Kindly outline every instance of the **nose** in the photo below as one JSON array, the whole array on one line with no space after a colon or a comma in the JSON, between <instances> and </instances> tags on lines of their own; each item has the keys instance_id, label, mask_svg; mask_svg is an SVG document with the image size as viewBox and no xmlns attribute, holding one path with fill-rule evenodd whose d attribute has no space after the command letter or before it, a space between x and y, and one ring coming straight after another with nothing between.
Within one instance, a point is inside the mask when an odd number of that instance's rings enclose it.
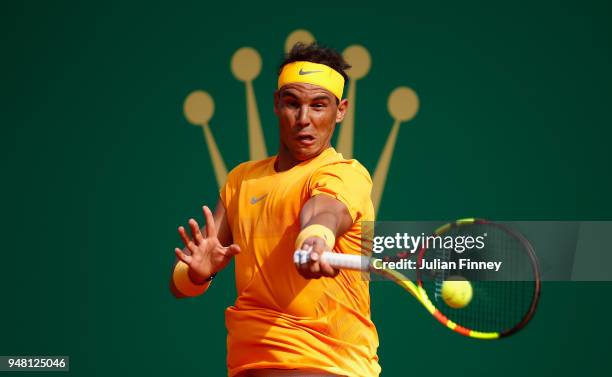
<instances>
[{"instance_id":1,"label":"nose","mask_svg":"<svg viewBox=\"0 0 612 377\"><path fill-rule=\"evenodd\" d=\"M296 125L301 128L305 127L309 125L309 119L308 115L309 107L308 105L302 105L304 106L300 106L300 108L297 114Z\"/></svg>"}]
</instances>

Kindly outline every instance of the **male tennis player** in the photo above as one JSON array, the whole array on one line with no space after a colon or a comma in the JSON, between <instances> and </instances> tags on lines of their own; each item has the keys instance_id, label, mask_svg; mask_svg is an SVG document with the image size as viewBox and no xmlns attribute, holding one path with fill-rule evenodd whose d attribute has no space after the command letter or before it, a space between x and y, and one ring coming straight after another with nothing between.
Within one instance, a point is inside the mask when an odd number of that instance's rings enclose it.
<instances>
[{"instance_id":1,"label":"male tennis player","mask_svg":"<svg viewBox=\"0 0 612 377\"><path fill-rule=\"evenodd\" d=\"M329 145L337 122L341 122L349 105L342 95L347 76L344 70L350 68L337 51L315 45L296 44L279 69L278 88L274 95L274 111L278 118L280 143L278 155L267 159L242 163L229 173L214 214L205 206L204 213L207 226L201 231L195 220L189 219L192 237L180 226L179 233L186 247L174 250L178 258L171 281L172 291L178 297L196 296L207 290L213 277L235 257L235 275L238 295L235 305L226 309L228 376L378 376L380 372L377 355L378 337L371 319L368 284L358 272L334 269L319 258L323 251L360 254L361 221L373 221L374 211L370 196L372 182L366 169L355 160L346 160ZM312 249L312 261L294 265L293 254L297 248Z\"/></svg>"}]
</instances>

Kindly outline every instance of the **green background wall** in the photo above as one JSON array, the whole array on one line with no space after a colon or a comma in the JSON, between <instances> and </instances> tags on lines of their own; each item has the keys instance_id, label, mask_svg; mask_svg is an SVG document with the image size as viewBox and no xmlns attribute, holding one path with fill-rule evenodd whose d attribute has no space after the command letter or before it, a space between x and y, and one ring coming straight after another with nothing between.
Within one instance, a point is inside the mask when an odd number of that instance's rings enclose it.
<instances>
[{"instance_id":1,"label":"green background wall","mask_svg":"<svg viewBox=\"0 0 612 377\"><path fill-rule=\"evenodd\" d=\"M340 49L356 43L366 46L372 57L372 69L357 87L355 154L372 172L393 122L385 107L389 92L400 85L413 87L422 103L416 119L402 126L379 215L386 220L451 219L468 216L512 220L595 220L612 218L612 179L610 174L612 10L607 1L468 2L411 2L370 6L338 2L266 4L262 2L173 2L163 5L140 2L19 2L3 4L0 14L1 136L2 257L0 261L0 355L71 355L71 376L108 376L119 370L127 375L225 375L224 309L236 299L231 271L221 274L205 297L176 301L166 289L175 246L180 244L175 229L190 217L201 219L201 205L216 202L216 185L201 129L188 124L182 113L183 100L193 89L204 89L214 97L216 108L211 124L229 168L248 158L244 88L229 72L230 57L239 47L252 46L262 55L264 69L254 84L269 151L276 151L276 125L271 103L276 70L287 34L300 27L309 30L320 41ZM524 333L500 342L478 342L449 333L412 300L391 284L375 283L372 288L373 316L381 336L380 356L384 376L427 375L518 376L610 375L610 283L549 282L544 285L540 311Z\"/></svg>"}]
</instances>

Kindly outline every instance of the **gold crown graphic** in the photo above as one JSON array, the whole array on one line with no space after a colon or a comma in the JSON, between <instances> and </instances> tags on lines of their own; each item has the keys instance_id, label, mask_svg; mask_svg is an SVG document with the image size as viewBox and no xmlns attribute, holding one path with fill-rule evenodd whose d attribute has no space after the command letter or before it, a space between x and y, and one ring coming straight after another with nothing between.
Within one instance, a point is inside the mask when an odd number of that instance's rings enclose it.
<instances>
[{"instance_id":1,"label":"gold crown graphic","mask_svg":"<svg viewBox=\"0 0 612 377\"><path fill-rule=\"evenodd\" d=\"M249 155L251 160L267 159L268 155L257 106L256 96L253 87L253 81L261 73L262 61L258 52L253 47L241 47L231 57L231 71L237 80L244 82L246 89L247 123L248 131ZM373 182L372 199L376 213L379 208L395 146L397 141L400 125L414 118L419 110L419 100L414 90L405 86L399 86L392 91L388 98L387 104L388 110L394 121L372 177ZM350 79L346 98L350 105L339 130L336 148L346 159L353 158L353 146L355 123L354 116L358 81L367 75L371 67L371 58L367 49L360 45L351 45L342 52L343 57L352 67L347 72ZM208 93L202 90L195 90L186 97L183 108L186 119L192 124L203 128L204 136L214 171L218 187L224 184L227 174L227 168L209 125L214 112L214 101ZM300 42L308 44L316 40L309 31L298 29L289 34L285 42L285 52L288 52L295 43Z\"/></svg>"}]
</instances>

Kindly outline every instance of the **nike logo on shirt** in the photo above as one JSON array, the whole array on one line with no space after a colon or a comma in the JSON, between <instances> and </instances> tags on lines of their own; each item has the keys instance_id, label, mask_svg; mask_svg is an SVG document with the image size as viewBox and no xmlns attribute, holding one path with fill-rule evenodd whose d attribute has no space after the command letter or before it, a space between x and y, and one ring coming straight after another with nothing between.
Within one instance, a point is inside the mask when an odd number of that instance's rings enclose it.
<instances>
[{"instance_id":1,"label":"nike logo on shirt","mask_svg":"<svg viewBox=\"0 0 612 377\"><path fill-rule=\"evenodd\" d=\"M253 205L265 198L268 194L267 193L258 198L256 197L252 197L250 201L251 204Z\"/></svg>"}]
</instances>

